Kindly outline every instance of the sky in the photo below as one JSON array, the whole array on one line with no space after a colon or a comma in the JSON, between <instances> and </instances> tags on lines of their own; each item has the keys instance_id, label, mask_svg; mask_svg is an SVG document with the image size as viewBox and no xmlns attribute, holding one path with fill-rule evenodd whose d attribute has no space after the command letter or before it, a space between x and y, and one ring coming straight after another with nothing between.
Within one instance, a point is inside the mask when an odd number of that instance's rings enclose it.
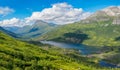
<instances>
[{"instance_id":1,"label":"sky","mask_svg":"<svg viewBox=\"0 0 120 70\"><path fill-rule=\"evenodd\" d=\"M42 20L47 22L50 23L63 24L72 23L76 21L80 21L80 20L84 19L93 13L101 9L111 6L116 6L120 5L120 0L0 0L0 25L7 25L11 26L13 25L17 26L22 25L31 24L36 20Z\"/></svg>"}]
</instances>

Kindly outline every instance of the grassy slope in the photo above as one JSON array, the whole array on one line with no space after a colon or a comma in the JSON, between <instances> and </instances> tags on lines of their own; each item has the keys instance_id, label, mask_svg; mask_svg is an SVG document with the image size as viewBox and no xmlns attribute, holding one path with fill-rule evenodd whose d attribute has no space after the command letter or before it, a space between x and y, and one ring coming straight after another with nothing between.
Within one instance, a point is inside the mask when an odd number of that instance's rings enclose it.
<instances>
[{"instance_id":1,"label":"grassy slope","mask_svg":"<svg viewBox=\"0 0 120 70\"><path fill-rule=\"evenodd\" d=\"M41 37L40 37L35 40L49 40L58 41L72 43L81 43L89 46L100 47L102 48L102 52L101 54L96 54L98 55L96 56L100 58L102 53L103 55L104 54L102 57L105 57L102 59L106 59L105 60L113 63L118 64L120 63L120 49L119 51L120 47L120 25L113 25L111 21L107 21L105 22L93 23L89 24L85 24L79 23L71 24L60 27L57 29L46 34ZM111 54L113 55L110 55Z\"/></svg>"},{"instance_id":2,"label":"grassy slope","mask_svg":"<svg viewBox=\"0 0 120 70\"><path fill-rule=\"evenodd\" d=\"M57 49L55 51L55 48L53 53L52 51L54 50L50 48L50 50L45 50L45 48L43 49L37 46L33 45L23 42L16 40L12 38L1 32L0 33L0 70L29 70L48 70L50 69L57 70L61 69L66 70L75 70L80 68L82 70L107 70L106 68L100 68L93 64L94 63L89 64L91 63L87 60L88 59L80 56L76 56L79 58L77 59L75 59L71 57L72 53L71 56L69 53L70 57L66 55L60 53L56 51ZM115 69L113 70L117 70L119 69ZM75 55L72 56L75 57ZM94 65L95 67L92 66ZM107 69L109 70L111 69Z\"/></svg>"},{"instance_id":3,"label":"grassy slope","mask_svg":"<svg viewBox=\"0 0 120 70\"><path fill-rule=\"evenodd\" d=\"M66 25L58 28L59 29L55 29L55 30L50 32L46 34L41 37L37 38L37 40L51 40L60 41L74 43L82 43L86 45L93 46L120 46L120 40L114 40L118 37L120 37L120 29L119 27L120 25L113 25L112 26L111 21L107 21L109 22L102 22L89 24L85 24L79 23ZM81 36L83 37L78 37Z\"/></svg>"}]
</instances>

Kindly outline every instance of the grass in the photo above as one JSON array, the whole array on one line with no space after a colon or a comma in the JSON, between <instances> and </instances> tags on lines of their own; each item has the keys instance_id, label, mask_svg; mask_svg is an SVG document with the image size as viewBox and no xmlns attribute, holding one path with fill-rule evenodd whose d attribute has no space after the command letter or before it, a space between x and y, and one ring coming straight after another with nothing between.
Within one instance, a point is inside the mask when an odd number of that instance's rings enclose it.
<instances>
[{"instance_id":1,"label":"grass","mask_svg":"<svg viewBox=\"0 0 120 70\"><path fill-rule=\"evenodd\" d=\"M111 70L109 69L114 70L118 70L120 69L104 68L97 65L91 61L86 57L84 57L80 55L76 52L74 50L70 50L62 49L55 47L51 48L52 46L51 47L47 45L41 45L41 47L36 45L31 44L17 40L7 35L2 32L0 32L0 70L51 70L49 69L56 70L61 70L59 69L66 70ZM63 51L64 52L59 52L59 51Z\"/></svg>"}]
</instances>

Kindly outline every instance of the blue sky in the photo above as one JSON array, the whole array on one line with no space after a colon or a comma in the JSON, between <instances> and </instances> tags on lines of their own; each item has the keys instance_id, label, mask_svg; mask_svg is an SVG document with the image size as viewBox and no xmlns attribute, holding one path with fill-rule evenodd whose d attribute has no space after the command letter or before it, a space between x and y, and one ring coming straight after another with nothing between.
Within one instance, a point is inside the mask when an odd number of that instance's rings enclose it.
<instances>
[{"instance_id":1,"label":"blue sky","mask_svg":"<svg viewBox=\"0 0 120 70\"><path fill-rule=\"evenodd\" d=\"M16 18L23 19L27 17L33 16L32 15L32 13L35 12L40 12L47 8L49 8L53 7L54 4L59 3L67 3L67 4L72 6L73 8L77 8L77 9L81 8L84 12L94 12L98 10L102 9L109 6L116 6L120 5L120 0L0 0L0 11L1 9L1 8L5 10L4 12L6 12L5 16L1 16L1 12L0 15L0 21L6 19ZM6 8L9 8L9 12L8 9ZM4 9L5 7L6 9ZM6 10L7 9L7 13Z\"/></svg>"},{"instance_id":2,"label":"blue sky","mask_svg":"<svg viewBox=\"0 0 120 70\"><path fill-rule=\"evenodd\" d=\"M51 7L52 4L65 2L72 5L73 7L78 8L82 8L86 11L94 12L95 11L108 6L115 5L120 5L120 0L0 0L0 6L6 7L6 6L14 9L16 11L13 13L14 14L7 16L11 18L12 17L25 18L23 17L30 16L33 11L40 11L45 8Z\"/></svg>"}]
</instances>

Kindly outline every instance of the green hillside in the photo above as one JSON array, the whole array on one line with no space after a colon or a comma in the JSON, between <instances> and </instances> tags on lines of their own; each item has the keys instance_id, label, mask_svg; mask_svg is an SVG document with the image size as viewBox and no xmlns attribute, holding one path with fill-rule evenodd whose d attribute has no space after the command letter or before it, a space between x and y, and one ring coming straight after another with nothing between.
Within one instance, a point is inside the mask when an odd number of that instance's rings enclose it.
<instances>
[{"instance_id":1,"label":"green hillside","mask_svg":"<svg viewBox=\"0 0 120 70\"><path fill-rule=\"evenodd\" d=\"M109 12L111 12L115 14L116 13L120 13L120 9L118 7L114 7L115 6L111 7L108 7L104 9L98 11L92 14L92 15L85 19L80 21L81 22L77 22L73 24L64 25L42 36L43 37L36 38L36 40L49 40L65 42L72 43L77 43L81 44L80 43L90 46L100 47L104 47L108 46L110 47L114 46L112 47L118 46L116 47L120 46L120 27L119 29L120 25L119 20L120 15L119 14L115 15L110 14Z\"/></svg>"},{"instance_id":2,"label":"green hillside","mask_svg":"<svg viewBox=\"0 0 120 70\"><path fill-rule=\"evenodd\" d=\"M118 25L112 24L112 20L110 21L104 21L86 24L82 23L77 23L65 25L58 28L53 31L49 32L48 33L43 35L43 36L36 39L37 40L48 40L59 41L63 42L76 43L80 43L90 46L95 46L95 47L99 46L103 47L104 46L120 46L120 37L119 39L120 35L120 25Z\"/></svg>"},{"instance_id":3,"label":"green hillside","mask_svg":"<svg viewBox=\"0 0 120 70\"><path fill-rule=\"evenodd\" d=\"M59 42L74 43L82 44L95 47L100 48L101 52L98 54L93 56L100 58L103 57L101 58L111 63L118 64L120 63L120 29L120 25L112 24L112 20L110 21L104 21L86 24L82 23L78 23L70 24L63 26L59 27L59 28L54 30L54 31L49 32L40 37L36 39L37 41L44 40L57 41Z\"/></svg>"},{"instance_id":4,"label":"green hillside","mask_svg":"<svg viewBox=\"0 0 120 70\"><path fill-rule=\"evenodd\" d=\"M16 40L9 36L1 32L0 33L0 70L51 70L49 69L56 70L61 70L59 69L68 70L77 70L75 69L80 70L108 70L106 69L111 70L108 68L102 68L97 65L98 64L94 62L95 60L89 58L89 59L86 57L81 56L74 51L72 53L72 50L67 50L53 47L52 49L52 47L48 48L50 46L46 45L42 45L41 47L30 44ZM118 69L110 69L113 70L120 70ZM54 53L53 51L54 49ZM65 52L67 53L64 53Z\"/></svg>"},{"instance_id":5,"label":"green hillside","mask_svg":"<svg viewBox=\"0 0 120 70\"><path fill-rule=\"evenodd\" d=\"M87 63L85 62L89 62L87 60L83 63L84 62L78 62L74 59L69 57L62 54L57 53L48 51L49 50L44 50L41 48L37 46L32 45L24 42L19 41L14 39L9 36L5 35L4 33L0 32L0 70L47 70L51 69L56 70L63 69L68 70L72 69L73 70L80 68L88 70L92 68L91 66L87 66Z\"/></svg>"}]
</instances>

